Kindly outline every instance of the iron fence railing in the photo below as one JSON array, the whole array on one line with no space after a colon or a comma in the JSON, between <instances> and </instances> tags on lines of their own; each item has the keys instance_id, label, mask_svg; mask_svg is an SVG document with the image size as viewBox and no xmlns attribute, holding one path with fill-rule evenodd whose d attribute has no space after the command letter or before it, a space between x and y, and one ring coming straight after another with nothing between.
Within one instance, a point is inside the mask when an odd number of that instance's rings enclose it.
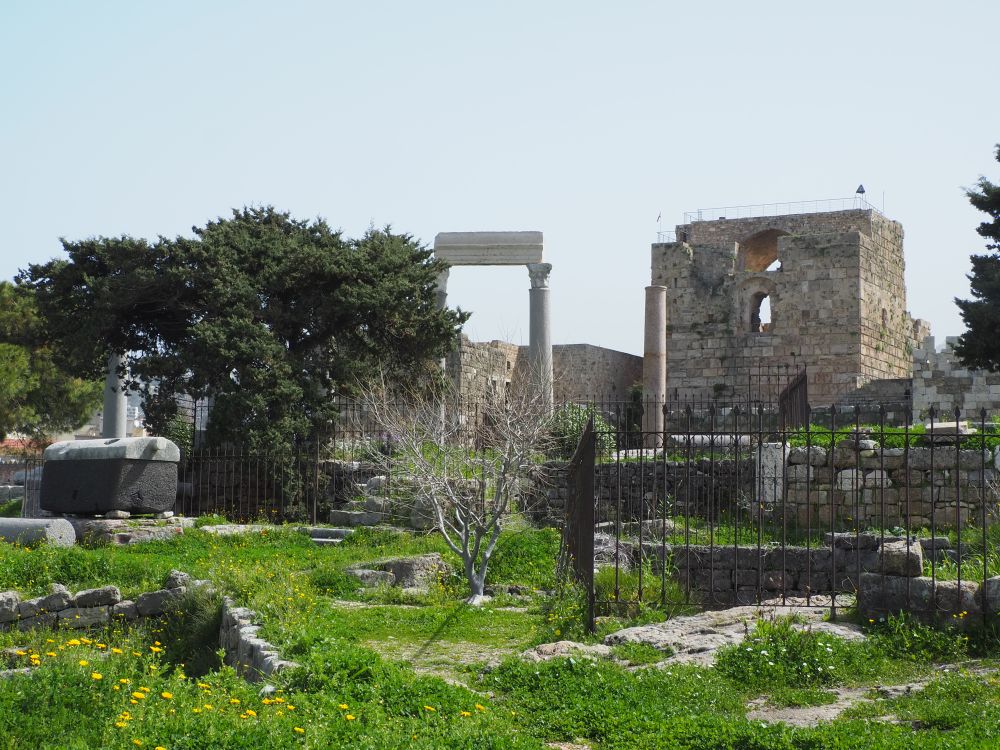
<instances>
[{"instance_id":1,"label":"iron fence railing","mask_svg":"<svg viewBox=\"0 0 1000 750\"><path fill-rule=\"evenodd\" d=\"M878 586L878 601L901 601L933 615L960 616L977 596L966 584L985 592L992 576L1000 575L1000 431L995 414L931 411L925 423L892 425L883 407L871 423L861 407L810 410L800 427L783 421L780 410L763 403L752 407L715 405L700 415L691 405L666 404L664 429L652 435L641 430L624 437L619 428L599 427L591 439L597 449L593 466L576 469L595 474L592 497L573 492L571 479L568 505L593 504L594 576L590 591L598 616L626 612L649 605L671 607L772 603L830 607L832 612ZM567 524L573 525L581 514L567 510ZM588 531L574 528L566 532L577 540ZM633 450L617 448L631 443L648 447Z\"/></svg>"},{"instance_id":2,"label":"iron fence railing","mask_svg":"<svg viewBox=\"0 0 1000 750\"><path fill-rule=\"evenodd\" d=\"M684 224L702 221L710 221L720 219L738 219L851 210L871 210L881 214L881 211L867 201L861 194L850 197L774 203L702 208L684 213Z\"/></svg>"}]
</instances>

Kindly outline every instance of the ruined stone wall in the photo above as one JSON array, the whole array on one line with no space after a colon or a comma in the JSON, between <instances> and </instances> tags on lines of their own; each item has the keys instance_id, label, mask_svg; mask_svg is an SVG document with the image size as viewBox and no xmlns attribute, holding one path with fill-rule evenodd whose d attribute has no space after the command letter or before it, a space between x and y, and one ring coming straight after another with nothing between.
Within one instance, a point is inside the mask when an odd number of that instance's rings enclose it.
<instances>
[{"instance_id":1,"label":"ruined stone wall","mask_svg":"<svg viewBox=\"0 0 1000 750\"><path fill-rule=\"evenodd\" d=\"M522 355L520 347L500 341L486 342L472 342L463 334L457 347L447 356L445 368L446 374L455 389L456 394L460 399L472 402L482 401L490 389L503 389L510 380L521 359L526 363L527 353L526 347Z\"/></svg>"},{"instance_id":2,"label":"ruined stone wall","mask_svg":"<svg viewBox=\"0 0 1000 750\"><path fill-rule=\"evenodd\" d=\"M869 236L862 235L860 246L861 296L860 314L861 340L861 374L863 381L907 377L911 374L913 323L906 310L902 226L873 212L872 231Z\"/></svg>"},{"instance_id":3,"label":"ruined stone wall","mask_svg":"<svg viewBox=\"0 0 1000 750\"><path fill-rule=\"evenodd\" d=\"M667 391L670 398L701 399L746 391L754 372L765 368L772 374L808 366L810 402L829 403L876 377L906 377L910 372L908 344L912 335L912 323L905 311L901 226L872 211L852 210L825 213L697 222L677 227L678 242L653 244L651 284L667 287ZM788 380L769 376L756 380L760 396L773 399ZM752 314L765 294L771 305L771 325L760 328ZM762 268L767 247L776 252L780 267Z\"/></svg>"},{"instance_id":4,"label":"ruined stone wall","mask_svg":"<svg viewBox=\"0 0 1000 750\"><path fill-rule=\"evenodd\" d=\"M953 411L956 407L961 410L961 418L979 422L981 409L988 410L987 420L1000 409L1000 373L965 368L958 360L953 349L958 337L947 337L945 347L941 352L935 351L935 339L927 336L922 345L913 352L913 417L915 421L926 420L929 410L933 405L938 411L937 421L948 421L954 418Z\"/></svg>"},{"instance_id":5,"label":"ruined stone wall","mask_svg":"<svg viewBox=\"0 0 1000 750\"><path fill-rule=\"evenodd\" d=\"M554 396L556 403L581 402L596 397L626 399L632 386L642 380L642 357L588 344L567 345L557 345L553 347Z\"/></svg>"},{"instance_id":6,"label":"ruined stone wall","mask_svg":"<svg viewBox=\"0 0 1000 750\"><path fill-rule=\"evenodd\" d=\"M642 357L587 344L553 346L554 397L556 403L585 401L596 396L620 395L623 400L632 385L642 379ZM503 388L516 377L527 376L529 364L528 347L501 341L473 342L463 335L460 343L446 358L446 373L461 399L473 403L482 401L490 388Z\"/></svg>"}]
</instances>

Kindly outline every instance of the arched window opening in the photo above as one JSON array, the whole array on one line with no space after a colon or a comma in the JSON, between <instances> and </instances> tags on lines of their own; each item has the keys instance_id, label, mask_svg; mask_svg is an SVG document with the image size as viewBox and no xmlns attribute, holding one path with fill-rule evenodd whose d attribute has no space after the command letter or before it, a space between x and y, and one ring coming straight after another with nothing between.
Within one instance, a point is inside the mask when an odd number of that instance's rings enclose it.
<instances>
[{"instance_id":1,"label":"arched window opening","mask_svg":"<svg viewBox=\"0 0 1000 750\"><path fill-rule=\"evenodd\" d=\"M780 261L778 257L778 238L789 233L776 229L769 229L757 233L743 240L739 244L737 268L744 271L757 272L780 269ZM778 265L774 266L777 261Z\"/></svg>"},{"instance_id":2,"label":"arched window opening","mask_svg":"<svg viewBox=\"0 0 1000 750\"><path fill-rule=\"evenodd\" d=\"M762 291L754 295L751 301L749 323L749 331L755 333L768 333L771 329L772 321L770 296Z\"/></svg>"}]
</instances>

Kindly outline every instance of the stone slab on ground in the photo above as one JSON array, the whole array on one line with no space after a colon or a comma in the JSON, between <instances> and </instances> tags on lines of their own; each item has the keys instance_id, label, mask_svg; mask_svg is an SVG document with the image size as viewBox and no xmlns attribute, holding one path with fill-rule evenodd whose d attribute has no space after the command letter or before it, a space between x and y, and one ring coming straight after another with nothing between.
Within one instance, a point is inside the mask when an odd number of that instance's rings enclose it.
<instances>
[{"instance_id":1,"label":"stone slab on ground","mask_svg":"<svg viewBox=\"0 0 1000 750\"><path fill-rule=\"evenodd\" d=\"M183 533L185 529L194 527L195 518L170 517L165 519L138 518L123 519L70 517L66 519L74 526L78 540L85 546L99 546L107 544L123 546L157 540L167 540Z\"/></svg>"},{"instance_id":2,"label":"stone slab on ground","mask_svg":"<svg viewBox=\"0 0 1000 750\"><path fill-rule=\"evenodd\" d=\"M297 528L298 532L308 535L315 540L319 539L342 540L354 532L348 528L315 526L302 526Z\"/></svg>"},{"instance_id":3,"label":"stone slab on ground","mask_svg":"<svg viewBox=\"0 0 1000 750\"><path fill-rule=\"evenodd\" d=\"M549 643L541 644L522 652L522 657L528 661L539 662L562 657L584 658L594 660L601 659L610 659L612 655L612 650L610 646L603 644L586 644L566 640Z\"/></svg>"},{"instance_id":4,"label":"stone slab on ground","mask_svg":"<svg viewBox=\"0 0 1000 750\"><path fill-rule=\"evenodd\" d=\"M828 598L816 596L811 598L812 606L807 606L804 599L786 599L786 606L781 606L777 603L764 603L758 606L743 606L672 618L666 622L623 629L605 637L604 644L610 646L625 643L642 643L664 651L673 651L673 655L664 659L663 663L687 663L704 666L713 664L718 649L740 643L759 619L773 620L780 617L793 615L802 622L793 623L793 627L827 633L849 640L859 640L865 638L860 627L850 623L825 622L824 618L829 611Z\"/></svg>"},{"instance_id":5,"label":"stone slab on ground","mask_svg":"<svg viewBox=\"0 0 1000 750\"><path fill-rule=\"evenodd\" d=\"M350 527L363 526L372 526L380 524L383 518L381 514L369 511L332 509L330 512L329 521L333 525Z\"/></svg>"},{"instance_id":6,"label":"stone slab on ground","mask_svg":"<svg viewBox=\"0 0 1000 750\"><path fill-rule=\"evenodd\" d=\"M431 553L422 555L386 559L365 564L369 569L389 572L395 576L395 585L404 588L418 588L425 589L436 583L440 575L448 572L450 568L439 553Z\"/></svg>"},{"instance_id":7,"label":"stone slab on ground","mask_svg":"<svg viewBox=\"0 0 1000 750\"><path fill-rule=\"evenodd\" d=\"M217 525L208 525L200 528L202 531L220 536L229 536L254 533L262 533L274 527L268 525L258 524L219 524Z\"/></svg>"}]
</instances>

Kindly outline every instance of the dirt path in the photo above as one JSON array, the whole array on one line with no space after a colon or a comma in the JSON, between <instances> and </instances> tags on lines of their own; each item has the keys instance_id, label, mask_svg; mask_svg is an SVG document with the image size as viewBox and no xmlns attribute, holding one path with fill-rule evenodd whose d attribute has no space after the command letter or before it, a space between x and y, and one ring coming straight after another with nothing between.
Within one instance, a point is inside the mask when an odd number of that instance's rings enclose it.
<instances>
[{"instance_id":1,"label":"dirt path","mask_svg":"<svg viewBox=\"0 0 1000 750\"><path fill-rule=\"evenodd\" d=\"M769 723L784 723L790 726L805 727L814 726L818 723L832 721L845 711L861 703L873 702L878 699L893 699L921 691L942 673L957 671L983 676L996 673L996 668L978 666L974 661L962 664L942 666L933 676L903 684L883 686L830 689L829 692L837 696L834 702L819 706L793 707L776 707L768 705L766 698L755 699L748 704L747 719ZM889 715L881 717L881 721L896 721L895 717Z\"/></svg>"}]
</instances>

